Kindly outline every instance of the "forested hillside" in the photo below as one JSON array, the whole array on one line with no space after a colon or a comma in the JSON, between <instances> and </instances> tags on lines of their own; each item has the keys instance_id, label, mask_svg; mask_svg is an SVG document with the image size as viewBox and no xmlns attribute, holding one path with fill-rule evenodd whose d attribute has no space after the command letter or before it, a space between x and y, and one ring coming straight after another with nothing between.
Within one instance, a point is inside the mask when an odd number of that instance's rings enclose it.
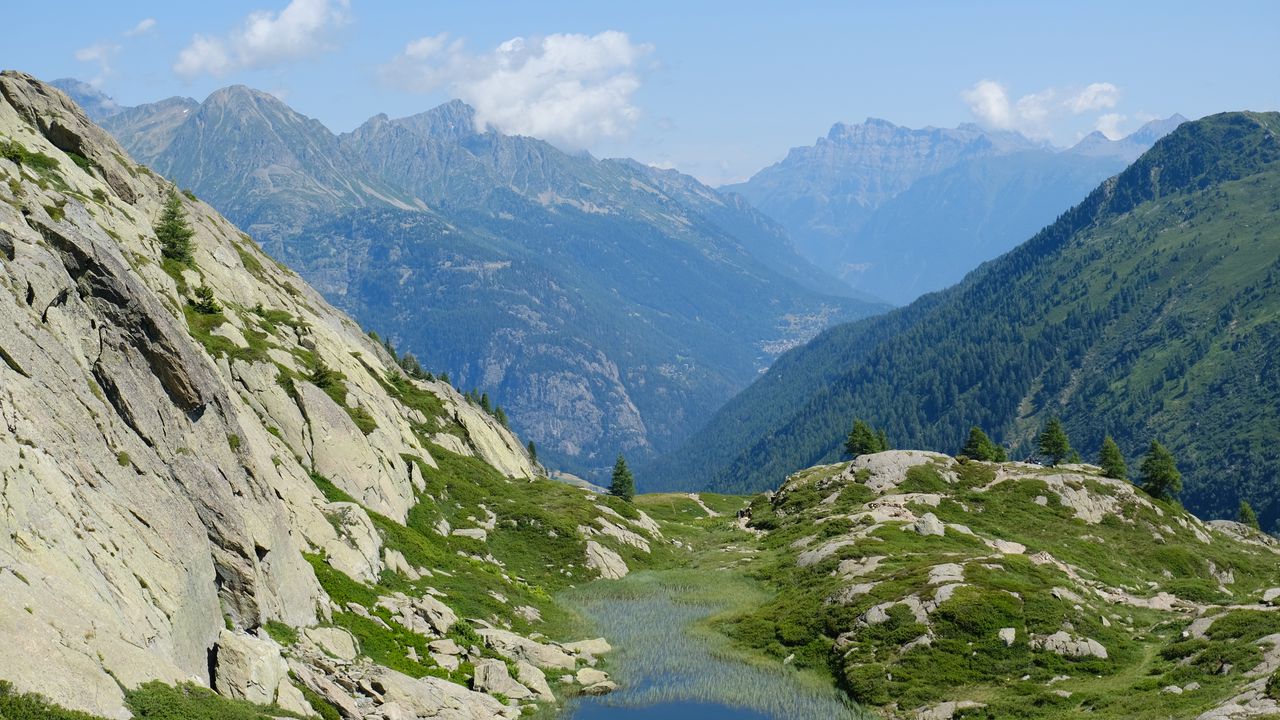
<instances>
[{"instance_id":1,"label":"forested hillside","mask_svg":"<svg viewBox=\"0 0 1280 720\"><path fill-rule=\"evenodd\" d=\"M1044 420L1061 415L1074 443L1088 458L1110 432L1131 457L1157 436L1174 450L1187 480L1183 501L1198 514L1233 516L1240 496L1251 499L1269 528L1280 514L1280 496L1273 481L1280 468L1280 319L1280 142L1280 114L1226 113L1184 125L1021 247L975 271L959 285L887 315L833 329L780 359L764 377L730 403L688 445L638 476L652 488L704 478L708 487L740 490L773 487L786 473L821 460L836 459L853 418L862 417L885 429L896 446L958 450L970 426L978 423L1023 457Z\"/></svg>"}]
</instances>

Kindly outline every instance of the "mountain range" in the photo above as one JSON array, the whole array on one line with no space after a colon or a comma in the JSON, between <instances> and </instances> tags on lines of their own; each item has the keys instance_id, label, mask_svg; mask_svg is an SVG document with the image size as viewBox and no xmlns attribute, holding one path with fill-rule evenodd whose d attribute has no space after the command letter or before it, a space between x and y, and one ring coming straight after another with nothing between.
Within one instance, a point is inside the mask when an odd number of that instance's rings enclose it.
<instances>
[{"instance_id":1,"label":"mountain range","mask_svg":"<svg viewBox=\"0 0 1280 720\"><path fill-rule=\"evenodd\" d=\"M796 255L784 230L739 197L722 195L689 177L636 163L566 153L542 141L476 128L473 109L457 101L405 119L377 116L341 137L265 93L238 86L219 90L200 103L182 97L115 111L102 121L133 156L208 201L250 232L276 258L295 268L338 306L461 387L488 394L549 465L599 479L621 451L642 460L673 446L767 367L778 354L805 341L830 324L884 310Z\"/></svg>"},{"instance_id":2,"label":"mountain range","mask_svg":"<svg viewBox=\"0 0 1280 720\"><path fill-rule=\"evenodd\" d=\"M743 490L767 488L798 467L836 459L853 419L864 418L887 431L891 443L956 451L971 426L979 424L1021 458L1035 452L1037 432L1046 420L1059 415L1082 456L1094 456L1105 434L1113 435L1133 464L1154 438L1170 446L1186 479L1182 502L1201 515L1234 518L1240 498L1254 503L1266 528L1280 519L1280 496L1273 481L1280 469L1280 377L1277 373L1280 251L1277 198L1280 194L1280 114L1226 113L1183 124L1121 173L1099 185L1087 198L1017 248L971 273L960 284L882 316L833 328L783 357L679 450L648 470L649 487L675 487L690 477L706 478L708 488Z\"/></svg>"},{"instance_id":3,"label":"mountain range","mask_svg":"<svg viewBox=\"0 0 1280 720\"><path fill-rule=\"evenodd\" d=\"M819 266L832 269L854 288L900 305L958 282L968 270L1010 249L1085 196L1095 185L1123 168L1186 118L1177 116L1150 122L1129 136L1113 141L1096 132L1064 151L1012 131L989 130L970 123L952 129L934 128L912 129L874 118L860 124L838 123L812 146L793 148L782 161L762 170L746 182L721 188L741 195L786 227L800 253Z\"/></svg>"}]
</instances>

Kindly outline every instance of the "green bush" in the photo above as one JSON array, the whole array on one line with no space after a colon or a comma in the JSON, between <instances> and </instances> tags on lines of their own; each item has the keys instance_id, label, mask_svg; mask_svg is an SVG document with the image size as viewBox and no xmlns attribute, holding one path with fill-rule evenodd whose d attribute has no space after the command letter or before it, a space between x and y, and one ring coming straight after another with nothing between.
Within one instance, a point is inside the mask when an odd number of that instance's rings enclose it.
<instances>
[{"instance_id":1,"label":"green bush","mask_svg":"<svg viewBox=\"0 0 1280 720\"><path fill-rule=\"evenodd\" d=\"M1280 631L1280 613L1254 610L1237 610L1226 614L1215 620L1206 631L1206 635L1213 640L1237 639L1252 642L1260 638Z\"/></svg>"},{"instance_id":2,"label":"green bush","mask_svg":"<svg viewBox=\"0 0 1280 720\"><path fill-rule=\"evenodd\" d=\"M939 633L947 636L978 640L988 640L994 637L999 629L1006 627L1019 627L1022 623L1020 603L1011 594L998 591L984 591L970 587L962 587L946 602L941 604L932 616Z\"/></svg>"},{"instance_id":3,"label":"green bush","mask_svg":"<svg viewBox=\"0 0 1280 720\"><path fill-rule=\"evenodd\" d=\"M0 719L7 720L101 720L93 716L85 713L63 709L34 694L17 693L9 682L0 679Z\"/></svg>"},{"instance_id":4,"label":"green bush","mask_svg":"<svg viewBox=\"0 0 1280 720\"><path fill-rule=\"evenodd\" d=\"M281 717L294 718L304 717L272 705L264 706L220 696L208 689L191 684L172 686L153 681L126 692L126 704L136 717L151 720L270 720Z\"/></svg>"},{"instance_id":5,"label":"green bush","mask_svg":"<svg viewBox=\"0 0 1280 720\"><path fill-rule=\"evenodd\" d=\"M269 620L262 625L264 629L270 637L278 643L284 646L289 646L295 644L298 639L298 633L294 628L282 622L275 620Z\"/></svg>"},{"instance_id":6,"label":"green bush","mask_svg":"<svg viewBox=\"0 0 1280 720\"><path fill-rule=\"evenodd\" d=\"M30 168L39 172L56 170L59 165L57 160L45 154L27 150L21 143L13 140L0 140L0 156L13 162Z\"/></svg>"},{"instance_id":7,"label":"green bush","mask_svg":"<svg viewBox=\"0 0 1280 720\"><path fill-rule=\"evenodd\" d=\"M899 486L898 491L906 493L912 492L927 493L945 492L948 487L936 467L931 464L913 466L907 470L905 479Z\"/></svg>"}]
</instances>

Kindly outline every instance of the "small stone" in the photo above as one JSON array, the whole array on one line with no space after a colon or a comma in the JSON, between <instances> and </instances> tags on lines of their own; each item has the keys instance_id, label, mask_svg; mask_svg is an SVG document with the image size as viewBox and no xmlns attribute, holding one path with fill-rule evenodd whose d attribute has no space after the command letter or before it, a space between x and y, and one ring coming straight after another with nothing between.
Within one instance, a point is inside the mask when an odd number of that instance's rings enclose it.
<instances>
[{"instance_id":1,"label":"small stone","mask_svg":"<svg viewBox=\"0 0 1280 720\"><path fill-rule=\"evenodd\" d=\"M354 639L349 632L340 628L322 627L304 629L305 636L330 655L341 660L349 662L355 659L357 655L357 651Z\"/></svg>"},{"instance_id":2,"label":"small stone","mask_svg":"<svg viewBox=\"0 0 1280 720\"><path fill-rule=\"evenodd\" d=\"M591 668L580 668L576 674L576 679L579 684L585 687L595 685L599 683L607 681L610 677L605 672Z\"/></svg>"}]
</instances>

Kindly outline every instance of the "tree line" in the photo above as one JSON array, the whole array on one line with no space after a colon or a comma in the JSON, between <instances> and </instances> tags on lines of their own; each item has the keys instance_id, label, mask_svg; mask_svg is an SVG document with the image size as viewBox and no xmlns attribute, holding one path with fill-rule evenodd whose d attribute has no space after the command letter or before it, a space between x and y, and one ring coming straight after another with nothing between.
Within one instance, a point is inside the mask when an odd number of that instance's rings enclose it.
<instances>
[{"instance_id":1,"label":"tree line","mask_svg":"<svg viewBox=\"0 0 1280 720\"><path fill-rule=\"evenodd\" d=\"M1139 467L1138 483L1141 489L1156 499L1175 502L1182 489L1182 477L1173 454L1157 440L1153 439ZM1082 463L1081 455L1073 447L1060 419L1055 416L1046 422L1037 439L1038 456L1051 466ZM863 419L856 419L844 445L846 453L855 458L892 449L885 431L874 427ZM1007 449L994 442L979 426L973 426L956 457L987 462L1004 462L1008 460ZM1128 466L1119 446L1110 435L1105 435L1098 453L1099 464L1105 477L1120 480L1129 480ZM1260 526L1255 512L1247 500L1241 500L1238 515L1239 521L1256 529Z\"/></svg>"}]
</instances>

